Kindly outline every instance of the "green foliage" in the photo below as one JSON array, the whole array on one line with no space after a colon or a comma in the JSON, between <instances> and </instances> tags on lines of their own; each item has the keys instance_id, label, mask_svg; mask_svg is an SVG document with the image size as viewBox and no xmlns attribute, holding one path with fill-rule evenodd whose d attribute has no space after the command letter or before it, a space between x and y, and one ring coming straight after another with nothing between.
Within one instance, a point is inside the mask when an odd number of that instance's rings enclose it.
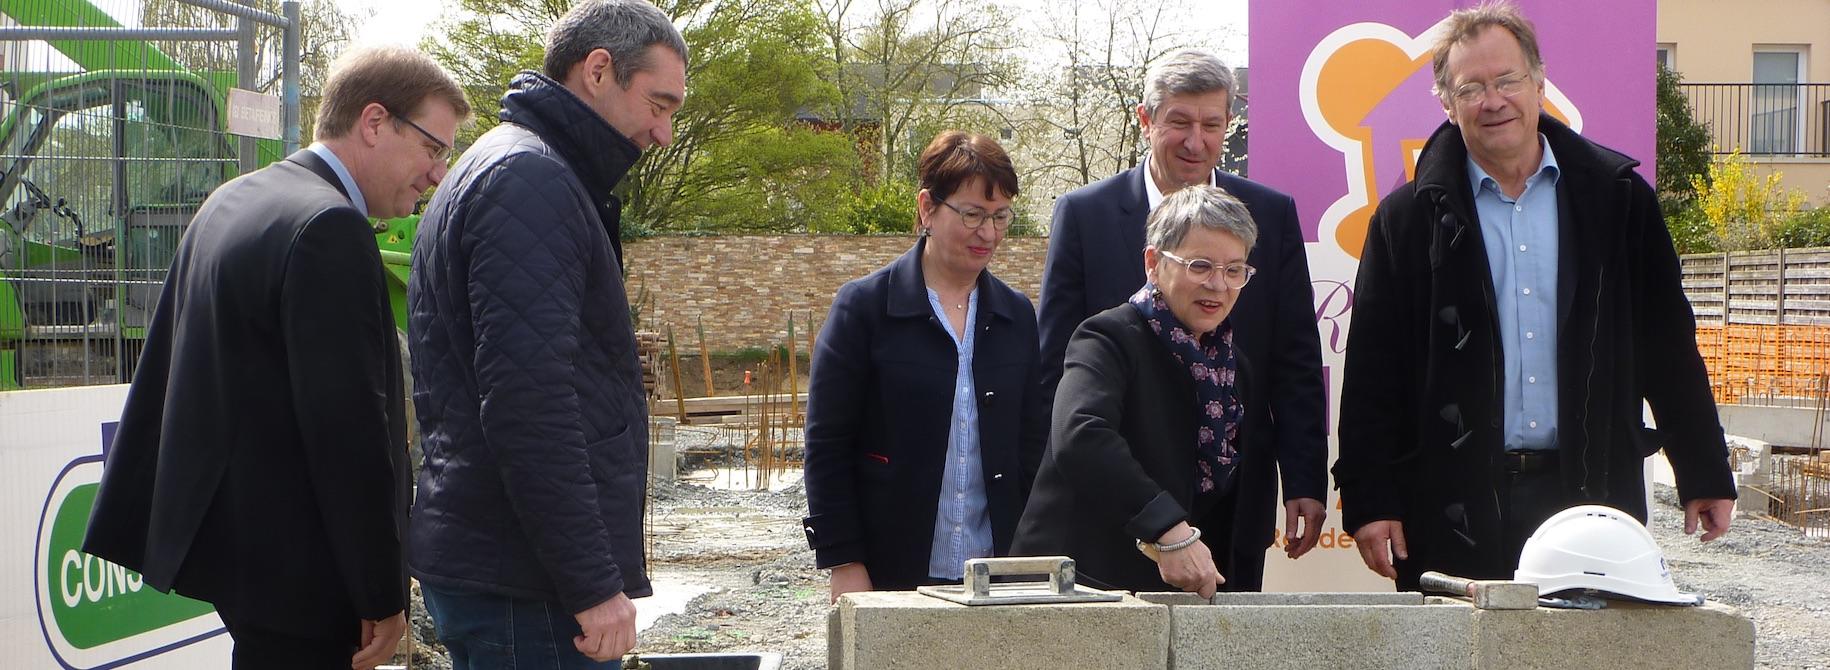
<instances>
[{"instance_id":1,"label":"green foliage","mask_svg":"<svg viewBox=\"0 0 1830 670\"><path fill-rule=\"evenodd\" d=\"M879 184L862 186L842 200L837 208L838 216L828 220L833 227L814 232L837 232L861 234L876 233L909 233L915 230L917 191L911 181L894 180Z\"/></svg>"},{"instance_id":2,"label":"green foliage","mask_svg":"<svg viewBox=\"0 0 1830 670\"><path fill-rule=\"evenodd\" d=\"M1785 220L1774 233L1774 238L1778 245L1785 248L1817 247L1830 246L1830 205L1801 212Z\"/></svg>"},{"instance_id":3,"label":"green foliage","mask_svg":"<svg viewBox=\"0 0 1830 670\"><path fill-rule=\"evenodd\" d=\"M1656 188L1667 205L1678 205L1694 197L1697 190L1693 186L1695 178L1702 177L1707 187L1710 162L1710 130L1693 119L1686 96L1680 88L1681 76L1659 63L1656 102L1657 127L1656 132Z\"/></svg>"},{"instance_id":4,"label":"green foliage","mask_svg":"<svg viewBox=\"0 0 1830 670\"><path fill-rule=\"evenodd\" d=\"M818 208L836 200L857 177L857 155L849 138L812 131L796 119L802 109L833 104L838 95L829 80L832 65L823 56L822 25L809 7L794 0L683 0L658 3L680 25L689 49L687 101L675 118L673 145L651 148L616 190L624 204L623 227L626 238L662 232L779 232L808 230L822 221ZM460 134L461 145L493 127L506 84L518 70L541 68L543 33L571 4L555 0L462 0L438 36L421 45L464 83L478 111L476 124Z\"/></svg>"},{"instance_id":5,"label":"green foliage","mask_svg":"<svg viewBox=\"0 0 1830 670\"><path fill-rule=\"evenodd\" d=\"M1778 242L1776 236L1785 221L1800 211L1804 201L1804 194L1783 187L1783 175L1775 169L1763 176L1756 173L1751 162L1737 151L1720 158L1710 165L1706 175L1692 176L1692 187L1697 193L1696 206L1702 218L1708 223L1719 249L1729 251L1774 248Z\"/></svg>"},{"instance_id":6,"label":"green foliage","mask_svg":"<svg viewBox=\"0 0 1830 670\"><path fill-rule=\"evenodd\" d=\"M1712 225L1704 216L1693 200L1674 207L1663 209L1667 226L1678 254L1712 253L1721 251Z\"/></svg>"}]
</instances>

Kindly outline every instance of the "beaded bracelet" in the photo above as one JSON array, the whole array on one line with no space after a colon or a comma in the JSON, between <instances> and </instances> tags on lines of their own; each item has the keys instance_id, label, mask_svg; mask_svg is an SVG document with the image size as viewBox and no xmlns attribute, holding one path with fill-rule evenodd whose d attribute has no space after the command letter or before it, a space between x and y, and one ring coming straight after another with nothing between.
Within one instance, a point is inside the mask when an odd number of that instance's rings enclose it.
<instances>
[{"instance_id":1,"label":"beaded bracelet","mask_svg":"<svg viewBox=\"0 0 1830 670\"><path fill-rule=\"evenodd\" d=\"M1191 533L1187 538L1170 544L1148 543L1141 540L1137 541L1138 548L1142 550L1147 546L1159 553L1171 552L1186 548L1192 545L1200 539L1202 535L1201 529L1197 527L1191 527Z\"/></svg>"}]
</instances>

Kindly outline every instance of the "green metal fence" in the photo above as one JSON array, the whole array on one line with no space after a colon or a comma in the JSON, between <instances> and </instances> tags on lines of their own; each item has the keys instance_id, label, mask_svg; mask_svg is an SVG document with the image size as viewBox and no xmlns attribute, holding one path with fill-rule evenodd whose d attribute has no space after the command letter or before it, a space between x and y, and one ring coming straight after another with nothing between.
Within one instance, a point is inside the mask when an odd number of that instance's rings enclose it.
<instances>
[{"instance_id":1,"label":"green metal fence","mask_svg":"<svg viewBox=\"0 0 1830 670\"><path fill-rule=\"evenodd\" d=\"M0 390L126 382L179 237L203 200L218 184L279 157L297 142L297 40L296 3L284 3L293 19L220 0L0 0L0 261ZM253 140L228 133L228 91L233 87L257 89L264 84L285 99L285 140Z\"/></svg>"}]
</instances>

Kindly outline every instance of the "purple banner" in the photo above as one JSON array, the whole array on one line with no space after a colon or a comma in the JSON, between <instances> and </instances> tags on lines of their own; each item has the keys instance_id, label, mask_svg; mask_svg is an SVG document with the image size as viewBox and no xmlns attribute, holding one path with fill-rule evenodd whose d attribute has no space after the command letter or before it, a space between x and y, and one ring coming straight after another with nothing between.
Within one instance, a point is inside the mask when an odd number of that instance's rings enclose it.
<instances>
[{"instance_id":1,"label":"purple banner","mask_svg":"<svg viewBox=\"0 0 1830 670\"><path fill-rule=\"evenodd\" d=\"M1431 90L1430 46L1436 28L1451 10L1475 3L1449 0L1252 0L1249 6L1250 86L1250 177L1294 196L1307 241L1329 393L1329 418L1337 416L1343 354L1353 309L1353 282L1368 220L1382 197L1411 178L1416 154L1447 115ZM1590 139L1642 160L1641 173L1651 179L1655 132L1655 0L1592 2L1573 0L1518 0L1517 4L1537 28L1547 76L1544 109ZM1266 558L1266 588L1277 591L1389 590L1392 584L1363 567L1352 537L1339 529L1338 500L1330 491L1330 517L1318 551L1299 561L1288 561L1275 545Z\"/></svg>"},{"instance_id":2,"label":"purple banner","mask_svg":"<svg viewBox=\"0 0 1830 670\"><path fill-rule=\"evenodd\" d=\"M1381 196L1408 180L1412 157L1446 115L1432 93L1429 49L1433 29L1451 10L1476 3L1444 0L1363 0L1354 2L1252 0L1249 17L1251 96L1250 177L1294 196L1307 237L1357 258L1366 217ZM1625 0L1601 3L1578 0L1522 0L1516 4L1536 26L1548 80L1545 109L1573 124L1584 136L1644 161L1640 171L1651 179L1655 131L1655 0ZM1323 220L1334 207L1337 221Z\"/></svg>"}]
</instances>

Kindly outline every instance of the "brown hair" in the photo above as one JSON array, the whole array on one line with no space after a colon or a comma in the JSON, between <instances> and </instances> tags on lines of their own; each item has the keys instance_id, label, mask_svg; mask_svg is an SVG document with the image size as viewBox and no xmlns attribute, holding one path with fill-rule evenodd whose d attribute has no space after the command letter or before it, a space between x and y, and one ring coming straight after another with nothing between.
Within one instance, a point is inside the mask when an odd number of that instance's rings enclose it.
<instances>
[{"instance_id":1,"label":"brown hair","mask_svg":"<svg viewBox=\"0 0 1830 670\"><path fill-rule=\"evenodd\" d=\"M997 142L988 136L951 129L937 135L922 152L917 162L919 188L928 190L935 207L952 195L967 181L974 177L984 178L986 198L995 197L999 191L1012 198L1018 195L1018 177L1006 152Z\"/></svg>"},{"instance_id":2,"label":"brown hair","mask_svg":"<svg viewBox=\"0 0 1830 670\"><path fill-rule=\"evenodd\" d=\"M1530 75L1536 80L1543 81L1544 68L1533 24L1510 2L1502 0L1498 2L1483 2L1480 6L1452 11L1446 20L1446 24L1431 49L1435 93L1445 101L1451 93L1447 63L1452 46L1473 41L1489 26L1498 26L1510 32L1518 42L1526 59Z\"/></svg>"},{"instance_id":3,"label":"brown hair","mask_svg":"<svg viewBox=\"0 0 1830 670\"><path fill-rule=\"evenodd\" d=\"M409 47L398 45L382 45L355 49L345 53L336 60L323 87L314 133L320 139L338 138L348 134L368 104L377 103L396 114L409 115L416 113L429 97L449 103L460 121L470 118L471 108L462 90L451 76L429 57Z\"/></svg>"}]
</instances>

